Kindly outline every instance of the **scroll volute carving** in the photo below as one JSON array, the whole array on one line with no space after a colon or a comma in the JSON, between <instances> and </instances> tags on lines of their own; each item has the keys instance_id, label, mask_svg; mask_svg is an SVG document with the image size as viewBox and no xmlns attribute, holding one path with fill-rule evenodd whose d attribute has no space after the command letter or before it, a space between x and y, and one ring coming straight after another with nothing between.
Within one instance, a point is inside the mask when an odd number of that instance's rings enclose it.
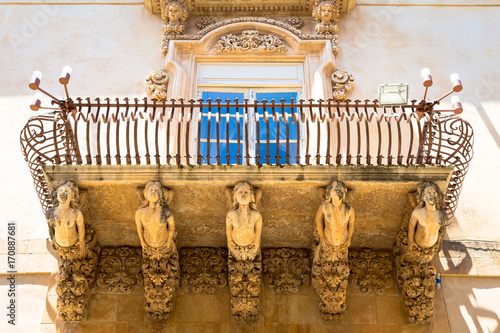
<instances>
[{"instance_id":1,"label":"scroll volute carving","mask_svg":"<svg viewBox=\"0 0 500 333\"><path fill-rule=\"evenodd\" d=\"M152 99L156 99L157 101L161 101L166 99L167 95L167 91L168 77L167 72L162 70L158 71L153 71L149 73L145 79L147 92Z\"/></svg>"},{"instance_id":2,"label":"scroll volute carving","mask_svg":"<svg viewBox=\"0 0 500 333\"><path fill-rule=\"evenodd\" d=\"M355 80L352 75L345 71L335 71L332 75L332 81L333 97L335 100L342 101L347 98L347 93L353 89L355 85Z\"/></svg>"},{"instance_id":3,"label":"scroll volute carving","mask_svg":"<svg viewBox=\"0 0 500 333\"><path fill-rule=\"evenodd\" d=\"M99 249L95 235L90 223L90 216L86 211L82 212L80 204L86 202L87 193L79 190L75 183L70 180L61 184L52 192L54 207L48 210L46 214L52 246L59 254L57 282L56 292L58 296L57 309L60 316L64 321L79 321L83 319L89 304L90 288L94 285Z\"/></svg>"},{"instance_id":4,"label":"scroll volute carving","mask_svg":"<svg viewBox=\"0 0 500 333\"><path fill-rule=\"evenodd\" d=\"M228 271L229 285L231 296L231 311L234 318L241 321L251 321L256 320L259 312L260 304L260 291L262 267L261 256L260 242L262 226L262 217L257 208L261 197L262 192L254 189L249 183L240 182L232 189L228 189L227 192L231 208L226 215L226 230L229 254L228 263Z\"/></svg>"},{"instance_id":5,"label":"scroll volute carving","mask_svg":"<svg viewBox=\"0 0 500 333\"><path fill-rule=\"evenodd\" d=\"M186 4L184 0L174 0L172 1L167 1L165 5L162 9L162 18L164 25L164 33L167 35L177 34L181 34L185 29L188 16L188 9Z\"/></svg>"},{"instance_id":6,"label":"scroll volute carving","mask_svg":"<svg viewBox=\"0 0 500 333\"><path fill-rule=\"evenodd\" d=\"M432 266L432 259L439 252L447 221L447 215L443 207L443 194L437 185L431 182L424 182L419 187L416 194L412 193L408 195L402 226L397 238L394 253L396 257L397 280L407 314L410 322L421 323L429 322L434 311L433 300L435 292L436 268Z\"/></svg>"},{"instance_id":7,"label":"scroll volute carving","mask_svg":"<svg viewBox=\"0 0 500 333\"><path fill-rule=\"evenodd\" d=\"M156 320L168 319L172 310L174 293L179 283L179 261L175 241L175 227L173 214L169 205L173 200L173 191L166 190L159 181L150 181L144 189L138 188L137 192L142 202L141 207L137 210L135 218L139 237L141 243L143 260L142 268L145 297L145 309L148 316Z\"/></svg>"},{"instance_id":8,"label":"scroll volute carving","mask_svg":"<svg viewBox=\"0 0 500 333\"><path fill-rule=\"evenodd\" d=\"M315 29L318 34L335 34L338 29L337 25L339 14L338 7L336 1L332 0L316 0L313 11L313 19L315 23Z\"/></svg>"},{"instance_id":9,"label":"scroll volute carving","mask_svg":"<svg viewBox=\"0 0 500 333\"><path fill-rule=\"evenodd\" d=\"M355 215L351 206L346 202L347 189L342 181L332 181L325 190L319 189L323 202L319 207L317 212L313 246L312 284L319 298L319 306L323 319L338 321L342 319L346 306L346 292L349 274L348 249L353 235Z\"/></svg>"}]
</instances>

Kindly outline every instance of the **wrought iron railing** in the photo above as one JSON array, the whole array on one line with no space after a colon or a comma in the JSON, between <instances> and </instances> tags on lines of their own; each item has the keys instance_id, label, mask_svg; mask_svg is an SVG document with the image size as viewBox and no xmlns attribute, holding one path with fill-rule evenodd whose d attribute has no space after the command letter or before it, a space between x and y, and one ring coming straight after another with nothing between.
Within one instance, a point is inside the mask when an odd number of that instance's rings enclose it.
<instances>
[{"instance_id":1,"label":"wrought iron railing","mask_svg":"<svg viewBox=\"0 0 500 333\"><path fill-rule=\"evenodd\" d=\"M381 107L374 101L312 101L286 102L212 101L187 101L153 102L145 100L122 101L78 99L65 101L60 110L31 118L21 132L21 146L44 211L53 204L42 170L43 165L117 165L226 164L259 165L263 164L381 165L453 165L455 169L446 194L447 209L451 218L456 208L463 181L472 157L473 131L467 122L456 116L445 116L431 109L433 104L413 101L411 105L392 107Z\"/></svg>"}]
</instances>

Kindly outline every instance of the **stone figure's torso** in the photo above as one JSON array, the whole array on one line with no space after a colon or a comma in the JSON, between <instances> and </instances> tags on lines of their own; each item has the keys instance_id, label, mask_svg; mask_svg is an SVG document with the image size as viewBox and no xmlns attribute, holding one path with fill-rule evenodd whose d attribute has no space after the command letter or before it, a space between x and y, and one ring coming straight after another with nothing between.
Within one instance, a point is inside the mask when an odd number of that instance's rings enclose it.
<instances>
[{"instance_id":1,"label":"stone figure's torso","mask_svg":"<svg viewBox=\"0 0 500 333\"><path fill-rule=\"evenodd\" d=\"M433 211L429 211L425 208L418 208L412 213L417 219L417 225L414 238L417 244L422 247L427 248L431 247L435 245L438 239L439 235L439 231L444 220L443 212L438 210Z\"/></svg>"},{"instance_id":2,"label":"stone figure's torso","mask_svg":"<svg viewBox=\"0 0 500 333\"><path fill-rule=\"evenodd\" d=\"M327 203L322 205L323 212L324 216L324 232L325 242L330 245L337 246L343 245L347 241L348 235L348 225L351 213L351 208L347 205L343 204L336 208L332 203Z\"/></svg>"},{"instance_id":3,"label":"stone figure's torso","mask_svg":"<svg viewBox=\"0 0 500 333\"><path fill-rule=\"evenodd\" d=\"M169 235L167 220L171 216L171 212L166 208L160 207L156 207L156 210L149 207L139 209L140 215L140 220L144 228L144 239L147 245L151 247L160 247L166 245Z\"/></svg>"},{"instance_id":4,"label":"stone figure's torso","mask_svg":"<svg viewBox=\"0 0 500 333\"><path fill-rule=\"evenodd\" d=\"M63 209L57 207L49 213L50 223L54 228L55 232L55 240L58 245L62 247L69 247L75 245L78 241L77 219L81 213L79 210L73 208Z\"/></svg>"},{"instance_id":5,"label":"stone figure's torso","mask_svg":"<svg viewBox=\"0 0 500 333\"><path fill-rule=\"evenodd\" d=\"M239 246L246 246L254 243L255 239L255 226L258 219L260 215L260 213L254 210L249 209L247 214L243 214L237 210L233 210L228 213L228 217L231 219L232 225L232 237L235 243Z\"/></svg>"}]
</instances>

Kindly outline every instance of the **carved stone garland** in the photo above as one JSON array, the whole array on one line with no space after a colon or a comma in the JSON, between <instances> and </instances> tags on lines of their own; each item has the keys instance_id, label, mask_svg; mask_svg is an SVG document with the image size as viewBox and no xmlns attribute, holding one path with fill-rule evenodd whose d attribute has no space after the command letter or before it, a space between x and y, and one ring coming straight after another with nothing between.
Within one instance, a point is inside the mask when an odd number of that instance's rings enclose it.
<instances>
[{"instance_id":1,"label":"carved stone garland","mask_svg":"<svg viewBox=\"0 0 500 333\"><path fill-rule=\"evenodd\" d=\"M90 294L90 288L94 285L99 249L93 229L90 224L90 218L87 209L84 216L77 202L86 203L86 192L83 193L81 201L78 187L73 182L69 181L60 185L52 194L55 207L48 210L46 214L52 246L59 254L56 293L58 297L56 306L60 317L65 321L78 321L83 320L89 304ZM68 246L60 246L64 242L74 243Z\"/></svg>"},{"instance_id":2,"label":"carved stone garland","mask_svg":"<svg viewBox=\"0 0 500 333\"><path fill-rule=\"evenodd\" d=\"M359 289L363 294L376 294L381 295L385 294L387 288L393 284L393 264L390 253L380 251L376 252L369 249L364 249L361 251L350 251L349 254L351 272L350 277L351 284Z\"/></svg>"},{"instance_id":3,"label":"carved stone garland","mask_svg":"<svg viewBox=\"0 0 500 333\"><path fill-rule=\"evenodd\" d=\"M422 324L431 320L434 310L434 303L436 276L436 268L432 266L432 259L439 252L444 234L447 218L445 211L441 209L443 195L435 184L427 182L420 186L416 196L414 193L409 194L406 204L402 227L396 240L396 244L394 249L396 268L397 281L408 317L409 322ZM420 232L425 233L430 228L418 230L422 211L426 209L425 204L424 191L431 186L438 194L437 212L439 215L439 224L435 244L429 247L423 247L417 243L409 244L409 237L410 225L415 224L415 234ZM425 224L430 220L424 218ZM425 235L422 239L426 240Z\"/></svg>"},{"instance_id":4,"label":"carved stone garland","mask_svg":"<svg viewBox=\"0 0 500 333\"><path fill-rule=\"evenodd\" d=\"M235 185L234 189L227 189L227 194L231 208L226 215L226 230L229 254L228 265L228 270L229 287L231 295L231 313L236 320L243 321L252 321L256 320L259 312L260 304L260 291L262 268L260 245L261 232L262 228L262 217L257 208L261 195L261 190L254 190L252 186L247 183L241 182Z\"/></svg>"},{"instance_id":5,"label":"carved stone garland","mask_svg":"<svg viewBox=\"0 0 500 333\"><path fill-rule=\"evenodd\" d=\"M114 293L131 293L136 286L142 285L141 262L141 248L123 247L118 248L106 248L102 249L99 265L100 271L97 281L97 285L102 288L107 292Z\"/></svg>"},{"instance_id":6,"label":"carved stone garland","mask_svg":"<svg viewBox=\"0 0 500 333\"><path fill-rule=\"evenodd\" d=\"M345 71L337 71L332 74L332 80L333 96L335 100L343 101L347 98L347 93L353 89L355 85L355 80L352 75Z\"/></svg>"},{"instance_id":7,"label":"carved stone garland","mask_svg":"<svg viewBox=\"0 0 500 333\"><path fill-rule=\"evenodd\" d=\"M242 36L238 36L230 34L221 38L216 44L214 49L216 53L242 53L246 52L259 53L286 53L287 50L282 41L275 36L269 35L260 36L258 31L252 30L247 30L242 32Z\"/></svg>"},{"instance_id":8,"label":"carved stone garland","mask_svg":"<svg viewBox=\"0 0 500 333\"><path fill-rule=\"evenodd\" d=\"M297 293L302 288L307 287L310 283L310 271L311 271L308 251L304 249L283 248L278 249L268 249L263 251L264 281L273 288L276 292L281 293L286 292Z\"/></svg>"},{"instance_id":9,"label":"carved stone garland","mask_svg":"<svg viewBox=\"0 0 500 333\"><path fill-rule=\"evenodd\" d=\"M145 186L144 191L139 187L137 192L142 202L141 206L136 213L136 220L137 228L142 247L142 271L144 282L145 308L146 313L152 320L164 320L169 318L172 310L175 291L179 284L179 260L175 242L175 228L173 214L169 206L173 200L173 191L165 190L160 182L152 181Z\"/></svg>"},{"instance_id":10,"label":"carved stone garland","mask_svg":"<svg viewBox=\"0 0 500 333\"><path fill-rule=\"evenodd\" d=\"M187 291L196 293L201 292L214 293L227 284L227 250L222 248L185 248L181 250L181 260L180 264L182 277L182 287Z\"/></svg>"},{"instance_id":11,"label":"carved stone garland","mask_svg":"<svg viewBox=\"0 0 500 333\"><path fill-rule=\"evenodd\" d=\"M202 29L206 28L208 26L216 23L216 22L215 18L208 16L202 16L204 17L200 17L196 22L196 27L201 30Z\"/></svg>"},{"instance_id":12,"label":"carved stone garland","mask_svg":"<svg viewBox=\"0 0 500 333\"><path fill-rule=\"evenodd\" d=\"M159 71L153 71L145 78L146 84L146 88L148 93L152 99L156 99L157 101L161 101L166 99L167 88L168 78L167 73L161 70Z\"/></svg>"}]
</instances>

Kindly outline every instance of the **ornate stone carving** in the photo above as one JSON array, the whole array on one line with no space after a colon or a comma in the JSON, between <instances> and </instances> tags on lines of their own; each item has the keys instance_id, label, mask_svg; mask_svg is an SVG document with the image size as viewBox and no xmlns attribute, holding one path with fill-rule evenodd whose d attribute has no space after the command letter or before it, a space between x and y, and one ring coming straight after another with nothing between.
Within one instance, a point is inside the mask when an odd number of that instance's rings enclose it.
<instances>
[{"instance_id":1,"label":"ornate stone carving","mask_svg":"<svg viewBox=\"0 0 500 333\"><path fill-rule=\"evenodd\" d=\"M304 249L283 248L279 249L268 249L263 251L264 281L272 287L277 293L288 292L295 293L299 292L300 288L307 287L310 282L310 274L311 270L308 252Z\"/></svg>"},{"instance_id":2,"label":"ornate stone carving","mask_svg":"<svg viewBox=\"0 0 500 333\"><path fill-rule=\"evenodd\" d=\"M315 234L313 249L314 256L312 270L312 284L319 297L319 306L323 319L338 321L342 319L346 308L346 292L349 274L348 255L348 248L351 242L353 232L355 215L353 209L346 202L347 190L343 182L333 180L326 189L326 195L317 212Z\"/></svg>"},{"instance_id":3,"label":"ornate stone carving","mask_svg":"<svg viewBox=\"0 0 500 333\"><path fill-rule=\"evenodd\" d=\"M158 101L165 100L166 98L168 78L167 73L161 70L159 71L151 71L145 79L146 83L147 93L152 97L150 98L155 99Z\"/></svg>"},{"instance_id":4,"label":"ornate stone carving","mask_svg":"<svg viewBox=\"0 0 500 333\"><path fill-rule=\"evenodd\" d=\"M226 259L228 254L226 249L218 248L186 248L181 250L181 261L182 285L184 289L194 293L201 292L214 293L227 284L227 261Z\"/></svg>"},{"instance_id":5,"label":"ornate stone carving","mask_svg":"<svg viewBox=\"0 0 500 333\"><path fill-rule=\"evenodd\" d=\"M316 0L314 5L313 14L313 19L315 23L315 29L318 34L335 34L338 30L337 24L339 15L338 7L336 1L332 0Z\"/></svg>"},{"instance_id":6,"label":"ornate stone carving","mask_svg":"<svg viewBox=\"0 0 500 333\"><path fill-rule=\"evenodd\" d=\"M257 208L259 202L262 194L260 190L254 190L248 183L240 182L235 185L234 189L227 189L227 193L229 202L232 207L228 212L226 216L226 231L228 244L229 254L228 266L229 270L229 285L231 296L231 312L236 320L249 321L256 319L259 311L260 303L259 299L262 267L261 259L260 242L262 226L262 217Z\"/></svg>"},{"instance_id":7,"label":"ornate stone carving","mask_svg":"<svg viewBox=\"0 0 500 333\"><path fill-rule=\"evenodd\" d=\"M332 80L333 96L335 100L339 100L341 101L346 99L348 92L352 90L355 84L355 80L353 76L345 71L337 71L332 74Z\"/></svg>"},{"instance_id":8,"label":"ornate stone carving","mask_svg":"<svg viewBox=\"0 0 500 333\"><path fill-rule=\"evenodd\" d=\"M46 214L52 246L59 254L57 282L56 291L58 297L57 302L57 309L59 314L64 321L79 321L84 318L89 302L90 290L95 280L99 249L89 218L85 219L78 203L80 199L79 190L74 182L68 181L58 186L53 193L54 208L49 209Z\"/></svg>"},{"instance_id":9,"label":"ornate stone carving","mask_svg":"<svg viewBox=\"0 0 500 333\"><path fill-rule=\"evenodd\" d=\"M172 0L167 2L163 8L162 18L164 25L164 34L169 35L181 34L185 29L188 16L188 11L186 3L182 0Z\"/></svg>"},{"instance_id":10,"label":"ornate stone carving","mask_svg":"<svg viewBox=\"0 0 500 333\"><path fill-rule=\"evenodd\" d=\"M129 247L120 247L118 248L108 248L102 249L99 265L100 267L100 272L97 281L97 285L102 288L107 292L114 293L131 293L135 287L142 284L142 274L140 274L141 266L141 249Z\"/></svg>"},{"instance_id":11,"label":"ornate stone carving","mask_svg":"<svg viewBox=\"0 0 500 333\"><path fill-rule=\"evenodd\" d=\"M214 49L216 53L242 53L246 52L259 53L285 53L287 50L282 41L277 37L270 35L259 36L258 31L252 30L247 30L242 32L242 36L238 36L230 34L221 38L217 43Z\"/></svg>"},{"instance_id":12,"label":"ornate stone carving","mask_svg":"<svg viewBox=\"0 0 500 333\"><path fill-rule=\"evenodd\" d=\"M393 275L392 262L390 253L380 251L376 252L369 249L365 249L361 251L349 251L350 267L350 280L352 285L358 288L363 294L376 294L383 295L388 287L392 285L393 281Z\"/></svg>"},{"instance_id":13,"label":"ornate stone carving","mask_svg":"<svg viewBox=\"0 0 500 333\"><path fill-rule=\"evenodd\" d=\"M202 29L206 28L208 26L216 23L216 19L210 16L204 16L199 18L198 19L196 22L196 27L201 30Z\"/></svg>"},{"instance_id":14,"label":"ornate stone carving","mask_svg":"<svg viewBox=\"0 0 500 333\"><path fill-rule=\"evenodd\" d=\"M285 23L296 28L297 29L301 29L304 24L303 18L295 16L289 16L291 17L286 17L284 20Z\"/></svg>"},{"instance_id":15,"label":"ornate stone carving","mask_svg":"<svg viewBox=\"0 0 500 333\"><path fill-rule=\"evenodd\" d=\"M157 320L168 319L172 310L175 290L179 283L179 262L175 242L175 228L173 214L169 207L173 198L173 191L166 191L160 182L150 181L144 189L144 200L135 217L139 238L141 242L143 259L142 268L145 296L145 309L149 318ZM138 189L139 196L142 200L142 190Z\"/></svg>"},{"instance_id":16,"label":"ornate stone carving","mask_svg":"<svg viewBox=\"0 0 500 333\"><path fill-rule=\"evenodd\" d=\"M410 194L407 201L402 226L397 238L394 250L396 265L397 281L403 298L403 302L410 322L423 323L430 321L434 310L433 301L435 290L436 269L431 264L432 259L440 249L447 220L446 212L442 209L443 201L443 195L438 186L430 182L425 182L418 187L417 194Z\"/></svg>"}]
</instances>

